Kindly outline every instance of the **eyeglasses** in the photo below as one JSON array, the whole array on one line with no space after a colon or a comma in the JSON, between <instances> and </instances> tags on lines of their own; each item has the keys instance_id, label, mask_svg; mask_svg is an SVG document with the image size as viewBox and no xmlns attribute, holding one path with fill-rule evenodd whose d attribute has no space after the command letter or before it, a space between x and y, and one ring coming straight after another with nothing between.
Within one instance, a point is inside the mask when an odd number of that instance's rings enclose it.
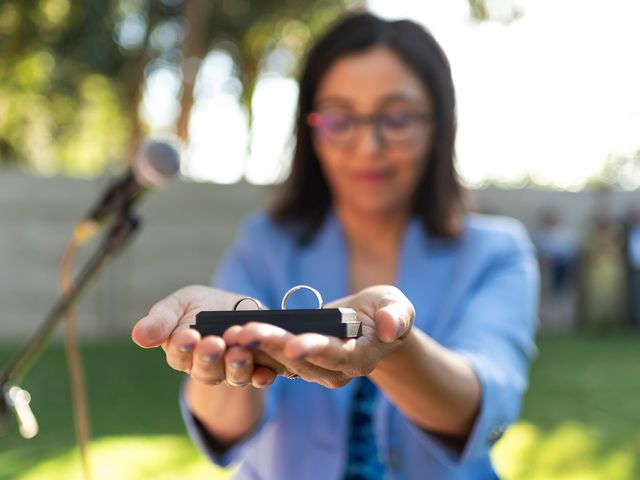
<instances>
[{"instance_id":1,"label":"eyeglasses","mask_svg":"<svg viewBox=\"0 0 640 480\"><path fill-rule=\"evenodd\" d=\"M328 109L311 112L306 118L307 124L314 129L314 133L318 139L342 147L352 147L358 139L361 125L369 124L373 126L376 138L381 145L387 147L403 147L410 146L416 143L424 132L424 126L434 120L432 114L407 110L397 111L384 111L365 116L357 115L343 109Z\"/></svg>"}]
</instances>

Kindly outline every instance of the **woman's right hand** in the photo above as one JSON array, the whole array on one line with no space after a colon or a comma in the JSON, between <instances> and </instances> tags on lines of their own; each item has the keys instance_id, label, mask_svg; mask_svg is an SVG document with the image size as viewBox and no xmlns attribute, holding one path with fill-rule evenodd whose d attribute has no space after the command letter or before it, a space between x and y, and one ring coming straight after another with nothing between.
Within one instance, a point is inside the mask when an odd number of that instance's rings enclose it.
<instances>
[{"instance_id":1,"label":"woman's right hand","mask_svg":"<svg viewBox=\"0 0 640 480\"><path fill-rule=\"evenodd\" d=\"M202 338L198 331L188 327L195 323L195 315L202 310L231 310L241 296L217 289L203 286L189 286L178 290L154 305L147 315L136 323L132 331L132 340L142 348L162 347L166 354L167 363L174 369L188 373L194 379L205 384L216 385L223 382L231 386L244 386L250 384L259 389L271 385L279 373L284 373L285 369L277 362L266 355L237 345L227 345L220 336L207 336Z\"/></svg>"}]
</instances>

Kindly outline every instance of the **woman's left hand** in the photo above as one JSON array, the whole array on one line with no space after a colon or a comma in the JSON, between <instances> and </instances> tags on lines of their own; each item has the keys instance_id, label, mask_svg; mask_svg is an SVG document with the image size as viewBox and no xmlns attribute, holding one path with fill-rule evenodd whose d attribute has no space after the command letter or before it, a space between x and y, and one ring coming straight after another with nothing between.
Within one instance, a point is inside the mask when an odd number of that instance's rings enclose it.
<instances>
[{"instance_id":1,"label":"woman's left hand","mask_svg":"<svg viewBox=\"0 0 640 480\"><path fill-rule=\"evenodd\" d=\"M311 382L315 382L330 388L337 388L347 384L354 377L367 375L373 371L381 360L400 346L412 328L415 315L413 306L400 290L392 286L382 285L367 288L353 295L327 304L325 308L350 307L356 311L358 320L362 322L362 336L356 339L344 339L313 333L294 335L274 325L255 322L229 328L223 336L227 345L239 345L260 350L286 367L289 372Z\"/></svg>"}]
</instances>

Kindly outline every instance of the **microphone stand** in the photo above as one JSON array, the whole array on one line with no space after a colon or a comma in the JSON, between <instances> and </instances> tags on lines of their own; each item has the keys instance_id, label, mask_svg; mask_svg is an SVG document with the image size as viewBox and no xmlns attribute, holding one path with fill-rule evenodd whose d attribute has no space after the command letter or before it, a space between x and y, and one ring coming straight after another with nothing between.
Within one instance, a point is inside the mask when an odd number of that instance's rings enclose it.
<instances>
[{"instance_id":1,"label":"microphone stand","mask_svg":"<svg viewBox=\"0 0 640 480\"><path fill-rule=\"evenodd\" d=\"M51 309L40 326L0 374L0 427L4 424L6 415L9 408L13 409L17 418L21 435L26 438L32 438L37 434L38 426L35 418L29 406L31 395L25 390L16 385L40 354L53 331L67 309L71 307L84 292L91 281L116 253L122 249L130 238L137 232L140 222L139 216L129 209L125 209L118 215L114 224L105 236L104 240L93 256L86 264L70 287L67 294L60 297Z\"/></svg>"}]
</instances>

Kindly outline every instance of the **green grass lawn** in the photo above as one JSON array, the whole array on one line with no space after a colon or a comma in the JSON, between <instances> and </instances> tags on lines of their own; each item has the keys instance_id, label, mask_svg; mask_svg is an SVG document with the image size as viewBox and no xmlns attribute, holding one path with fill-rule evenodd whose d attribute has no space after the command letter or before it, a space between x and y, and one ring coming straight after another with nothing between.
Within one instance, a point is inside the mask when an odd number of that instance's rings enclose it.
<instances>
[{"instance_id":1,"label":"green grass lawn","mask_svg":"<svg viewBox=\"0 0 640 480\"><path fill-rule=\"evenodd\" d=\"M530 391L526 398L521 421L510 430L494 449L495 463L504 477L515 479L638 479L640 473L640 336L616 335L600 338L584 336L568 337L547 337L539 339L540 355L533 367ZM127 340L88 345L83 348L88 381L93 433L91 455L95 479L229 478L229 474L208 464L187 440L177 409L177 391L181 376L165 367L162 350L141 350ZM31 392L33 408L40 422L40 434L33 440L24 440L18 435L13 418L0 439L0 479L80 479L81 475L74 435L67 374L63 349L54 346L48 349L21 385ZM5 345L0 348L0 365L4 365L16 347Z\"/></svg>"},{"instance_id":2,"label":"green grass lawn","mask_svg":"<svg viewBox=\"0 0 640 480\"><path fill-rule=\"evenodd\" d=\"M615 480L640 479L640 334L618 334L607 336L548 337L539 340L540 355L533 367L529 391L526 397L520 422L510 429L494 450L494 461L506 479L610 479Z\"/></svg>"}]
</instances>

